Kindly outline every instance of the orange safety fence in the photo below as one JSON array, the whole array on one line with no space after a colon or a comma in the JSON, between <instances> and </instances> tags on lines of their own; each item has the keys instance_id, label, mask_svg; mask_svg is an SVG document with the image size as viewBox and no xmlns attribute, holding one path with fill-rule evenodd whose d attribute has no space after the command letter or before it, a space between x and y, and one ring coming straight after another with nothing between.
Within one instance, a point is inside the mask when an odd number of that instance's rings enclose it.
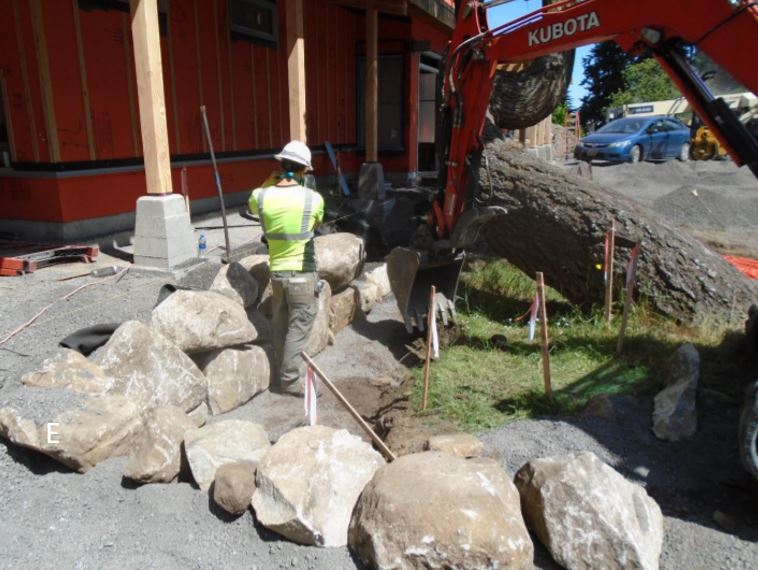
<instances>
[{"instance_id":1,"label":"orange safety fence","mask_svg":"<svg viewBox=\"0 0 758 570\"><path fill-rule=\"evenodd\" d=\"M741 257L728 255L724 255L723 257L745 275L753 279L758 279L758 260L750 258Z\"/></svg>"}]
</instances>

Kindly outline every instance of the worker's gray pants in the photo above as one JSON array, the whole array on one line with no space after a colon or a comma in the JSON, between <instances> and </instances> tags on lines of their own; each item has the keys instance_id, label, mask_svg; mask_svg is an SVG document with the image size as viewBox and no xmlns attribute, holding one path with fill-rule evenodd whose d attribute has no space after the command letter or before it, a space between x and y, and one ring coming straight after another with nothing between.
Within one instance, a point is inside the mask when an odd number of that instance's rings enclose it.
<instances>
[{"instance_id":1,"label":"worker's gray pants","mask_svg":"<svg viewBox=\"0 0 758 570\"><path fill-rule=\"evenodd\" d=\"M317 274L308 272L273 272L271 276L273 311L273 338L275 358L275 371L273 377L273 388L286 388L299 380L302 367L302 361L300 354L304 349L318 311L318 301L316 295Z\"/></svg>"}]
</instances>

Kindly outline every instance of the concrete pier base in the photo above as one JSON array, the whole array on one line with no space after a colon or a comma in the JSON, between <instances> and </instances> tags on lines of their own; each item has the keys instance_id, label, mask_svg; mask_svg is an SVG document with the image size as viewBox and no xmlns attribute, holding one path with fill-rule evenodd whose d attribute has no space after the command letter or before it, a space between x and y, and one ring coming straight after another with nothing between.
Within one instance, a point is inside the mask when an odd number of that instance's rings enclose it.
<instances>
[{"instance_id":1,"label":"concrete pier base","mask_svg":"<svg viewBox=\"0 0 758 570\"><path fill-rule=\"evenodd\" d=\"M197 256L196 245L193 230L183 197L177 194L143 196L137 200L134 242L134 263L139 266L152 267L163 269L171 269Z\"/></svg>"}]
</instances>

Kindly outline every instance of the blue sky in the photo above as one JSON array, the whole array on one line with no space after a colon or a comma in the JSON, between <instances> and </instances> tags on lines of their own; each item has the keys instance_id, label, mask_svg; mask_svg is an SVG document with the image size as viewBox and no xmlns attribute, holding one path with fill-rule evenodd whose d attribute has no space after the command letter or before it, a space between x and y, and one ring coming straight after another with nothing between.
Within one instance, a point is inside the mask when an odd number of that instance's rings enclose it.
<instances>
[{"instance_id":1,"label":"blue sky","mask_svg":"<svg viewBox=\"0 0 758 570\"><path fill-rule=\"evenodd\" d=\"M488 11L489 26L494 27L537 9L542 5L541 0L516 0L496 7ZM571 84L569 90L573 106L579 107L581 98L586 94L586 90L579 85L584 77L584 71L582 63L582 59L587 55L591 47L591 45L581 47L576 50L576 57Z\"/></svg>"}]
</instances>

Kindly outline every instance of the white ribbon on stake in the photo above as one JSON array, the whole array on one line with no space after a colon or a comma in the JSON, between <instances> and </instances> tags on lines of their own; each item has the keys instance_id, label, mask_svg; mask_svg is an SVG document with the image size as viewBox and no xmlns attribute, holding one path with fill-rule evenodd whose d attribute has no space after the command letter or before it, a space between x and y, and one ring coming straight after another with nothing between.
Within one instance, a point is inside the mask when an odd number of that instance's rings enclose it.
<instances>
[{"instance_id":1,"label":"white ribbon on stake","mask_svg":"<svg viewBox=\"0 0 758 570\"><path fill-rule=\"evenodd\" d=\"M438 330L436 316L436 303L434 303L430 309L432 311L431 320L432 347L432 359L437 360L439 359L439 343Z\"/></svg>"},{"instance_id":2,"label":"white ribbon on stake","mask_svg":"<svg viewBox=\"0 0 758 570\"><path fill-rule=\"evenodd\" d=\"M304 401L305 415L308 419L308 424L312 426L316 425L317 419L317 381L315 372L309 364L306 369L305 384L305 394Z\"/></svg>"},{"instance_id":3,"label":"white ribbon on stake","mask_svg":"<svg viewBox=\"0 0 758 570\"><path fill-rule=\"evenodd\" d=\"M534 340L540 305L539 297L538 293L535 293L534 299L532 304L530 308L529 329L528 339L531 343Z\"/></svg>"}]
</instances>

